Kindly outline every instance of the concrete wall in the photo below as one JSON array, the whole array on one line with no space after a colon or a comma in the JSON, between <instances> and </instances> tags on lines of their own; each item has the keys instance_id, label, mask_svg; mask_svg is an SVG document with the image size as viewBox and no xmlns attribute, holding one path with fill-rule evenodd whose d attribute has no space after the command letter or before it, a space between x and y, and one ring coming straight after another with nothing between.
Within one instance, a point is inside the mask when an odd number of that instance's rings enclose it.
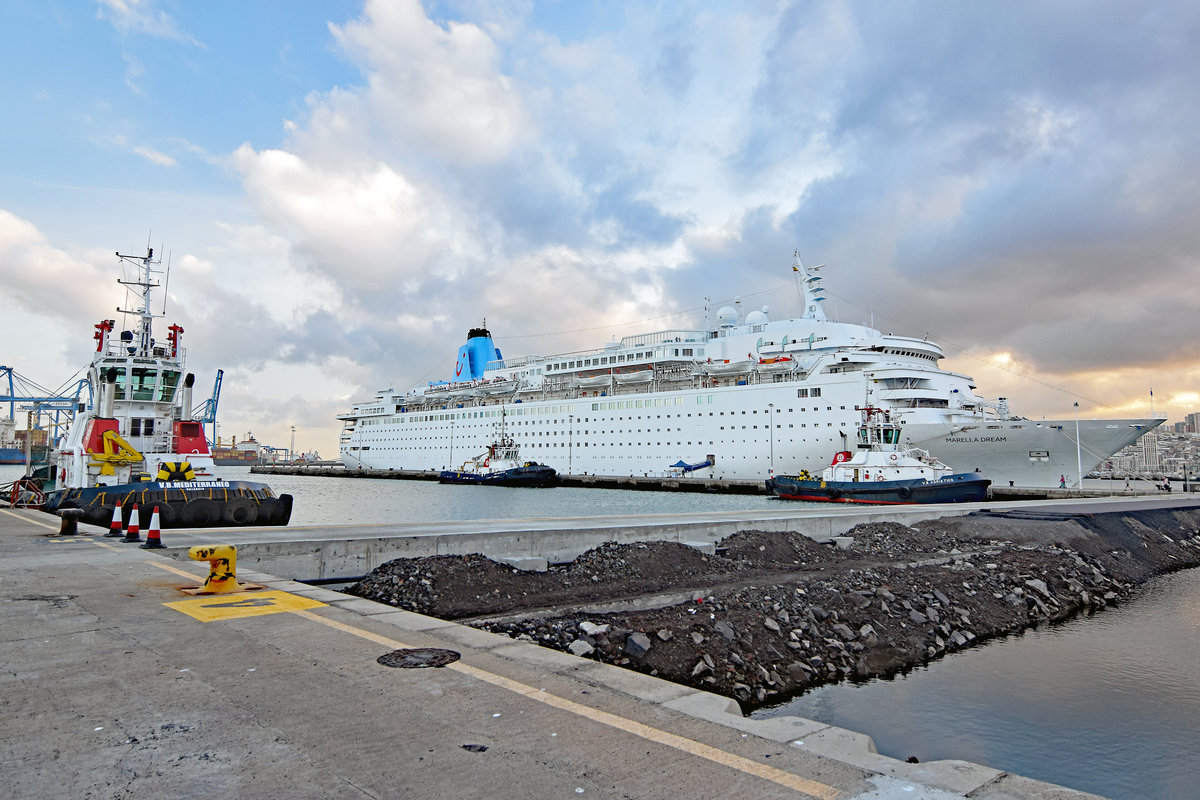
<instances>
[{"instance_id":1,"label":"concrete wall","mask_svg":"<svg viewBox=\"0 0 1200 800\"><path fill-rule=\"evenodd\" d=\"M797 531L818 541L827 541L861 523L893 521L908 525L924 520L969 513L969 509L906 507L902 512L893 509L853 514L689 523L659 523L629 526L564 528L551 530L519 530L496 532L429 534L246 543L238 545L238 566L298 580L350 578L366 575L381 564L396 558L456 554L481 554L497 560L514 559L545 559L550 563L564 563L605 542L675 541L685 543L712 544L741 530Z\"/></svg>"}]
</instances>

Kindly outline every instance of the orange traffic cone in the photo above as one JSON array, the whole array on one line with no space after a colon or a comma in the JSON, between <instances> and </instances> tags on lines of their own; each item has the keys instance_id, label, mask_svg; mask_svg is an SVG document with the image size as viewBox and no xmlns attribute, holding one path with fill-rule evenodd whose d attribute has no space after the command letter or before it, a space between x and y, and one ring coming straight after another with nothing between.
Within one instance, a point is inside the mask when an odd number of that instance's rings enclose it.
<instances>
[{"instance_id":1,"label":"orange traffic cone","mask_svg":"<svg viewBox=\"0 0 1200 800\"><path fill-rule=\"evenodd\" d=\"M147 532L146 542L139 547L142 549L165 549L161 541L159 508L156 504L153 509L151 520Z\"/></svg>"},{"instance_id":2,"label":"orange traffic cone","mask_svg":"<svg viewBox=\"0 0 1200 800\"><path fill-rule=\"evenodd\" d=\"M134 502L131 512L129 524L122 542L127 543L138 542L142 541L139 535L139 515L138 504Z\"/></svg>"},{"instance_id":3,"label":"orange traffic cone","mask_svg":"<svg viewBox=\"0 0 1200 800\"><path fill-rule=\"evenodd\" d=\"M115 505L109 532L105 534L105 537L119 537L123 536L122 512L122 506L119 503Z\"/></svg>"}]
</instances>

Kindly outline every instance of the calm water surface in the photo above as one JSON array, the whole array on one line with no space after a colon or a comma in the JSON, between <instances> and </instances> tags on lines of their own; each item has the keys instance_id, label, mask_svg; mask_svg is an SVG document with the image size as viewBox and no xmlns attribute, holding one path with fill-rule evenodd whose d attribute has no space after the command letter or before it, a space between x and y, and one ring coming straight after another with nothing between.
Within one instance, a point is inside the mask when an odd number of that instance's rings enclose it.
<instances>
[{"instance_id":1,"label":"calm water surface","mask_svg":"<svg viewBox=\"0 0 1200 800\"><path fill-rule=\"evenodd\" d=\"M873 737L880 752L898 758L963 759L1123 800L1192 800L1200 795L1200 572L1193 569L1154 581L1122 608L974 648L894 679L826 687L755 716L795 714L865 733ZM250 476L246 467L216 468L221 477L264 480L278 492L296 496L293 525L576 516L772 509L780 502L767 497L580 489L520 489L440 485L435 482L290 476ZM21 476L22 467L0 466L0 484Z\"/></svg>"},{"instance_id":2,"label":"calm water surface","mask_svg":"<svg viewBox=\"0 0 1200 800\"><path fill-rule=\"evenodd\" d=\"M1123 607L964 651L895 679L826 687L754 716L799 715L872 735L880 752L898 758L963 759L1122 800L1195 800L1200 792L1200 570L1189 570L1152 581Z\"/></svg>"},{"instance_id":3,"label":"calm water surface","mask_svg":"<svg viewBox=\"0 0 1200 800\"><path fill-rule=\"evenodd\" d=\"M289 493L295 496L292 525L352 524L483 519L499 519L748 510L778 509L784 501L762 496L623 491L607 489L561 488L544 489L445 485L430 481L278 475L251 475L247 467L217 467L215 472L224 477L257 480L268 483L278 493Z\"/></svg>"}]
</instances>

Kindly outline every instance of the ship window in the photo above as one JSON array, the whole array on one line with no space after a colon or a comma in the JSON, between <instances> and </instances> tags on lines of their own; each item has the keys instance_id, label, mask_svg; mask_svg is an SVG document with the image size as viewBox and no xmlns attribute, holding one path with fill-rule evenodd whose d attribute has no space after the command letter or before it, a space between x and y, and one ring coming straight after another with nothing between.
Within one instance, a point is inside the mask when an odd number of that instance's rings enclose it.
<instances>
[{"instance_id":1,"label":"ship window","mask_svg":"<svg viewBox=\"0 0 1200 800\"><path fill-rule=\"evenodd\" d=\"M127 382L126 370L123 368L111 368L116 370L116 380L114 386L114 400L125 400L125 389Z\"/></svg>"},{"instance_id":2,"label":"ship window","mask_svg":"<svg viewBox=\"0 0 1200 800\"><path fill-rule=\"evenodd\" d=\"M153 435L154 431L154 418L150 418L143 421L143 435L148 436Z\"/></svg>"},{"instance_id":3,"label":"ship window","mask_svg":"<svg viewBox=\"0 0 1200 800\"><path fill-rule=\"evenodd\" d=\"M153 392L158 370L133 366L131 370L130 395L132 400L152 401L154 399Z\"/></svg>"},{"instance_id":4,"label":"ship window","mask_svg":"<svg viewBox=\"0 0 1200 800\"><path fill-rule=\"evenodd\" d=\"M160 384L160 391L159 402L172 402L175 390L178 384L180 372L172 370L164 370L162 374L162 380Z\"/></svg>"},{"instance_id":5,"label":"ship window","mask_svg":"<svg viewBox=\"0 0 1200 800\"><path fill-rule=\"evenodd\" d=\"M141 436L141 419L135 418L130 420L129 435L131 436Z\"/></svg>"}]
</instances>

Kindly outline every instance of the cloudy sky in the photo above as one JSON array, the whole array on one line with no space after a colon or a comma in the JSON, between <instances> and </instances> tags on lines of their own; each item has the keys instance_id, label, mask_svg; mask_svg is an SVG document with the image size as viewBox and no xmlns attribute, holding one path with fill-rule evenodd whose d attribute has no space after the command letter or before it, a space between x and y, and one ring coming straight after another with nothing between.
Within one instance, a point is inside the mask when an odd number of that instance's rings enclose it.
<instances>
[{"instance_id":1,"label":"cloudy sky","mask_svg":"<svg viewBox=\"0 0 1200 800\"><path fill-rule=\"evenodd\" d=\"M320 0L8 0L0 10L0 74L5 110L0 142L0 363L51 390L77 377L93 346L92 325L125 303L113 252L141 253L149 242L171 259L165 325L179 322L202 397L224 369L219 431L286 447L294 425L297 448L335 456L339 412L377 390L447 377L467 329L485 318L506 355L561 352L667 326L700 326L706 296L717 306L737 296L778 316L799 310L789 267L795 249L806 263L826 263L830 316L942 342L949 368L975 376L983 396L1006 395L1017 414L1055 417L1143 415L1153 406L1175 420L1200 408L1200 47L1200 6L1193 2L708 2Z\"/></svg>"}]
</instances>

